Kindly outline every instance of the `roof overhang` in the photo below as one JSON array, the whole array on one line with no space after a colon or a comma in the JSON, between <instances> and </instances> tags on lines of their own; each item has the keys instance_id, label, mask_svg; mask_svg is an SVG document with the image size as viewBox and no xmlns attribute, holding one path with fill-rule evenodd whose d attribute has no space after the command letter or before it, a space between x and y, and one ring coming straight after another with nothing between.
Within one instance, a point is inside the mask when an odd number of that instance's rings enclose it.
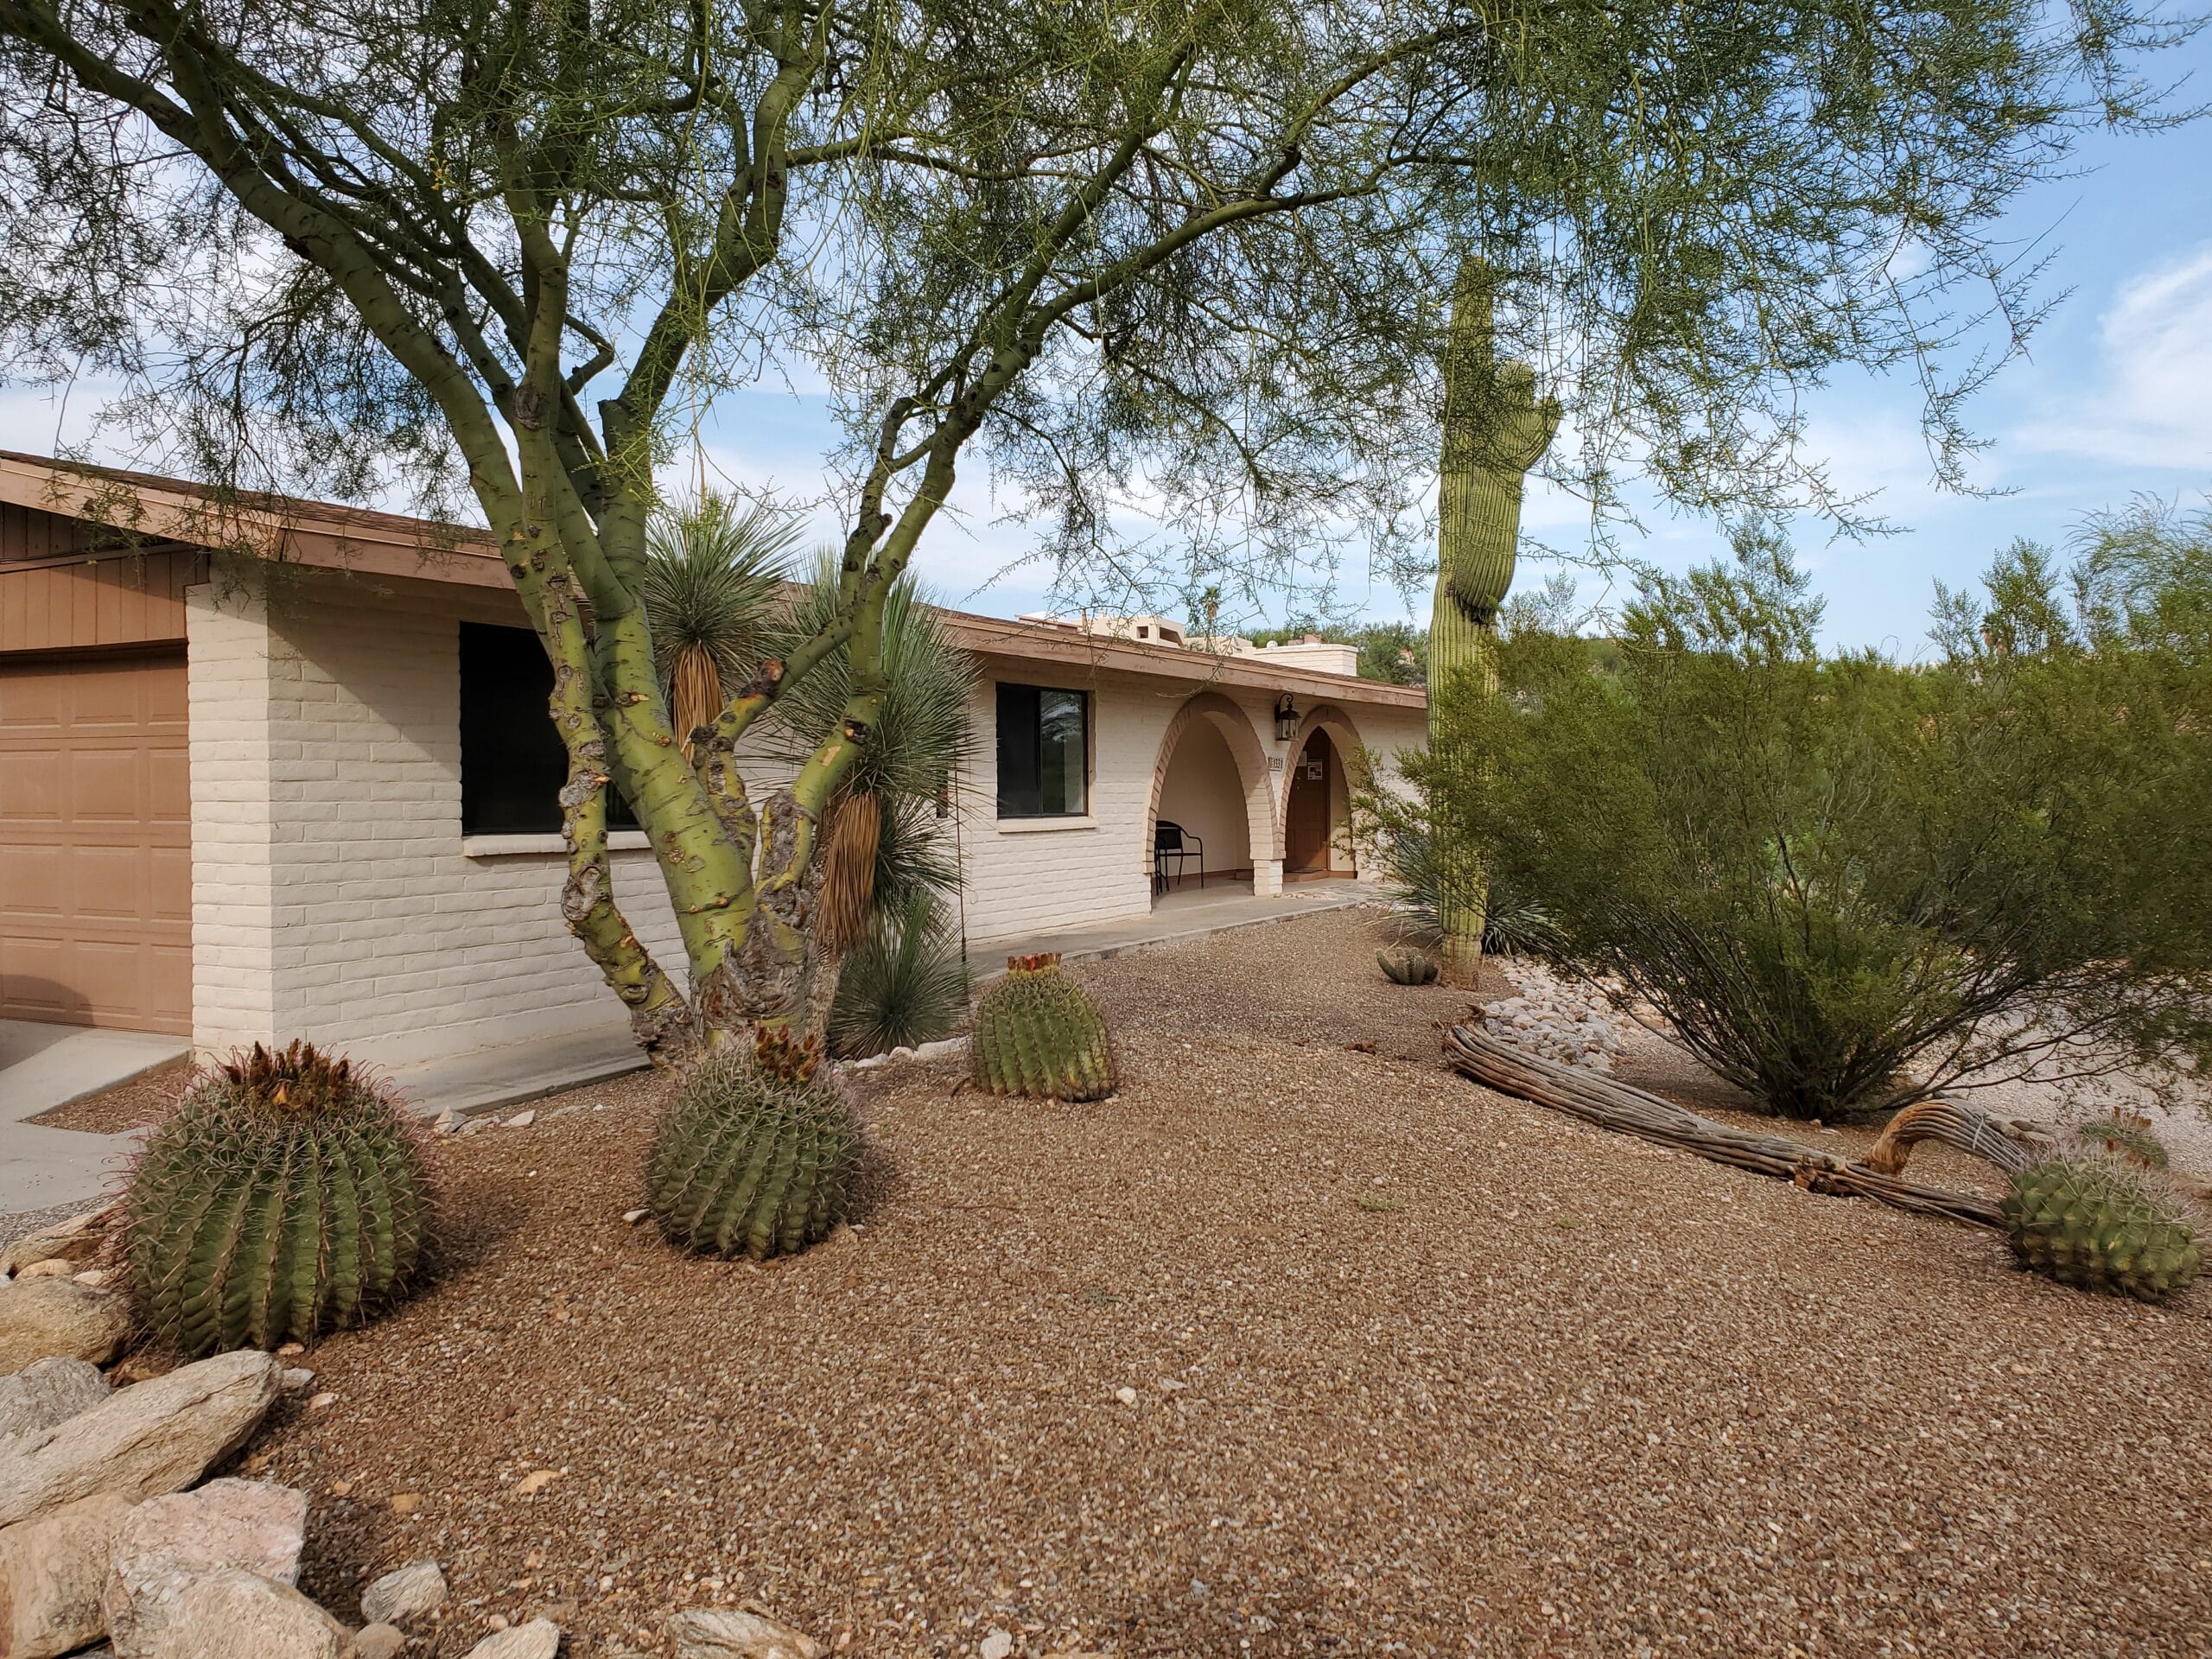
<instances>
[{"instance_id":1,"label":"roof overhang","mask_svg":"<svg viewBox=\"0 0 2212 1659\"><path fill-rule=\"evenodd\" d=\"M185 480L0 451L0 500L106 526L116 533L118 555L162 544L198 547L313 568L501 589L512 585L489 533L480 529L285 496L220 493ZM1427 707L1424 690L1319 672L1281 663L1116 638L1046 623L1019 621L946 610L939 614L953 642L985 661L1028 668L1045 664L1066 673L1128 675L1176 683L1194 690L1209 687L1416 709Z\"/></svg>"}]
</instances>

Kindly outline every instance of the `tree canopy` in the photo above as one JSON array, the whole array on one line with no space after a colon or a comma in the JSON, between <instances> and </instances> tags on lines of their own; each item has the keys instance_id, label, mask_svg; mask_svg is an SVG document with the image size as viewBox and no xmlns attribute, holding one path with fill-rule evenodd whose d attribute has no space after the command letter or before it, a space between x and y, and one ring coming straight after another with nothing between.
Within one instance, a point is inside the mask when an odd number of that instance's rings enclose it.
<instances>
[{"instance_id":1,"label":"tree canopy","mask_svg":"<svg viewBox=\"0 0 2212 1659\"><path fill-rule=\"evenodd\" d=\"M1877 0L1489 7L1445 0L1135 0L1115 5L963 0L0 0L0 348L15 378L120 376L116 418L201 478L360 495L396 482L475 504L556 665L556 717L570 751L569 918L657 1053L799 1001L816 819L880 715L881 609L975 445L1016 510L1046 515L1061 567L1099 583L1149 581L1163 546L1256 578L1354 524L1384 551L1408 546L1408 486L1433 460L1436 339L1451 273L1471 249L1496 270L1500 341L1531 360L1576 435L1554 467L1602 497L1629 458L1696 508L1825 494L1795 446L1797 395L1839 359L1919 373L1939 454L1962 445L1955 397L1987 365L1950 352L1993 317L2001 359L2034 317L2031 283L1992 240L2004 205L2058 166L2086 123L2155 119L2139 60L2176 33L2121 0ZM768 374L823 374L849 419L839 599L817 634L737 684L687 758L671 726L642 599L656 466L716 393ZM785 791L749 800L730 757L752 723L833 654L849 665L845 713ZM654 835L689 958L683 987L641 947L613 901L603 824L612 781Z\"/></svg>"}]
</instances>

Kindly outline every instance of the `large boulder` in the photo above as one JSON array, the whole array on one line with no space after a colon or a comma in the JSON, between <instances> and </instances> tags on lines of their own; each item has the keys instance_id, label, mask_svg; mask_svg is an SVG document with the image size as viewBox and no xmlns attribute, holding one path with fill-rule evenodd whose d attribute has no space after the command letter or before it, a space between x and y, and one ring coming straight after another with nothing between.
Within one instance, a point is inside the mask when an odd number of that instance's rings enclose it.
<instances>
[{"instance_id":1,"label":"large boulder","mask_svg":"<svg viewBox=\"0 0 2212 1659\"><path fill-rule=\"evenodd\" d=\"M58 1357L42 1359L10 1376L0 1376L0 1439L54 1426L105 1400L111 1387L98 1366L84 1359Z\"/></svg>"},{"instance_id":2,"label":"large boulder","mask_svg":"<svg viewBox=\"0 0 2212 1659\"><path fill-rule=\"evenodd\" d=\"M466 1659L556 1659L561 1639L559 1626L541 1618L515 1628L496 1632L482 1640L469 1650Z\"/></svg>"},{"instance_id":3,"label":"large boulder","mask_svg":"<svg viewBox=\"0 0 2212 1659\"><path fill-rule=\"evenodd\" d=\"M52 1427L0 1440L0 1527L31 1518L98 1492L112 1491L138 1499L188 1488L245 1442L277 1396L280 1368L273 1357L254 1351L240 1351L196 1363L112 1395L108 1399Z\"/></svg>"},{"instance_id":4,"label":"large boulder","mask_svg":"<svg viewBox=\"0 0 2212 1659\"><path fill-rule=\"evenodd\" d=\"M677 1659L819 1659L827 1651L823 1645L804 1634L757 1614L740 1610L691 1609L676 1614L671 1627L675 1641Z\"/></svg>"},{"instance_id":5,"label":"large boulder","mask_svg":"<svg viewBox=\"0 0 2212 1659\"><path fill-rule=\"evenodd\" d=\"M117 1494L103 1494L71 1503L47 1516L0 1529L0 1659L48 1659L75 1651L106 1633L104 1597L114 1535L130 1511L131 1501Z\"/></svg>"},{"instance_id":6,"label":"large boulder","mask_svg":"<svg viewBox=\"0 0 2212 1659\"><path fill-rule=\"evenodd\" d=\"M429 1614L445 1603L448 1586L437 1561L426 1560L410 1562L375 1580L362 1593L361 1608L364 1618L372 1623L398 1624Z\"/></svg>"},{"instance_id":7,"label":"large boulder","mask_svg":"<svg viewBox=\"0 0 2212 1659\"><path fill-rule=\"evenodd\" d=\"M62 1356L105 1365L120 1355L128 1336L130 1319L130 1300L120 1293L84 1285L68 1278L49 1276L20 1280L0 1286L0 1376L18 1372L43 1358Z\"/></svg>"},{"instance_id":8,"label":"large boulder","mask_svg":"<svg viewBox=\"0 0 2212 1659\"><path fill-rule=\"evenodd\" d=\"M159 1659L342 1659L349 1643L348 1630L321 1607L291 1586L238 1568L225 1567L203 1574L192 1582L174 1611ZM117 1642L116 1659L127 1659L130 1650Z\"/></svg>"},{"instance_id":9,"label":"large boulder","mask_svg":"<svg viewBox=\"0 0 2212 1659\"><path fill-rule=\"evenodd\" d=\"M214 1571L234 1568L284 1586L296 1583L308 1509L305 1493L273 1484L221 1478L194 1491L152 1498L134 1509L114 1537L105 1596L108 1630L119 1659L156 1659L174 1651L186 1626L179 1622L196 1586Z\"/></svg>"}]
</instances>

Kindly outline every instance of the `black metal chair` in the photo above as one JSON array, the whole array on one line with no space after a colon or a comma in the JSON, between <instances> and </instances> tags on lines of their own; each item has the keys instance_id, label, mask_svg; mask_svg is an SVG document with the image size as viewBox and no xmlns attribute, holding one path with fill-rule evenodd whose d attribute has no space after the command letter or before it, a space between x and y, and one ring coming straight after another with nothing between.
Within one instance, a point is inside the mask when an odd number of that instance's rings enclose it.
<instances>
[{"instance_id":1,"label":"black metal chair","mask_svg":"<svg viewBox=\"0 0 2212 1659\"><path fill-rule=\"evenodd\" d=\"M1205 887L1205 871L1202 837L1186 833L1179 824L1161 819L1155 824L1154 892L1156 895L1169 890L1169 861L1174 861L1174 878L1178 884L1184 876L1190 858L1198 858L1201 889Z\"/></svg>"}]
</instances>

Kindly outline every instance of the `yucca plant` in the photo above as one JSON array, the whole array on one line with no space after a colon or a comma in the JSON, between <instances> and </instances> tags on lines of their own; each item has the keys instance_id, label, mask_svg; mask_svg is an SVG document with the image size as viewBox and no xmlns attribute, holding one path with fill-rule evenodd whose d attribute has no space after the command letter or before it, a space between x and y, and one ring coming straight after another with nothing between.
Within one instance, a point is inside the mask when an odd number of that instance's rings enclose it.
<instances>
[{"instance_id":1,"label":"yucca plant","mask_svg":"<svg viewBox=\"0 0 2212 1659\"><path fill-rule=\"evenodd\" d=\"M951 787L967 743L967 706L976 678L967 655L952 645L910 575L894 583L885 606L881 632L885 700L869 739L829 809L821 898L815 917L818 940L831 952L850 950L866 937L880 887L887 885L887 906L895 910L905 891L919 885L947 891L957 880L927 829ZM810 753L843 719L852 677L841 655L794 685L778 703L778 713L793 763ZM825 546L817 554L814 575L772 630L771 653L791 650L828 624L839 605L837 550ZM912 810L925 803L927 819Z\"/></svg>"},{"instance_id":2,"label":"yucca plant","mask_svg":"<svg viewBox=\"0 0 2212 1659\"><path fill-rule=\"evenodd\" d=\"M416 1128L397 1100L349 1065L296 1040L283 1051L257 1046L196 1073L175 1112L148 1139L125 1201L130 1276L142 1319L152 1332L191 1357L244 1346L270 1348L361 1322L402 1295L420 1274L432 1239L433 1193Z\"/></svg>"},{"instance_id":3,"label":"yucca plant","mask_svg":"<svg viewBox=\"0 0 2212 1659\"><path fill-rule=\"evenodd\" d=\"M744 682L761 660L783 585L791 576L787 555L802 533L789 513L770 504L742 504L718 493L706 492L688 507L658 513L647 528L647 557L641 585L658 669L675 728L688 756L690 733L716 718L731 688Z\"/></svg>"},{"instance_id":4,"label":"yucca plant","mask_svg":"<svg viewBox=\"0 0 2212 1659\"><path fill-rule=\"evenodd\" d=\"M830 1052L842 1058L859 1058L939 1039L952 1033L965 1012L971 986L969 966L940 897L924 888L916 888L896 910L880 906L868 931L845 957L828 1027Z\"/></svg>"}]
</instances>

